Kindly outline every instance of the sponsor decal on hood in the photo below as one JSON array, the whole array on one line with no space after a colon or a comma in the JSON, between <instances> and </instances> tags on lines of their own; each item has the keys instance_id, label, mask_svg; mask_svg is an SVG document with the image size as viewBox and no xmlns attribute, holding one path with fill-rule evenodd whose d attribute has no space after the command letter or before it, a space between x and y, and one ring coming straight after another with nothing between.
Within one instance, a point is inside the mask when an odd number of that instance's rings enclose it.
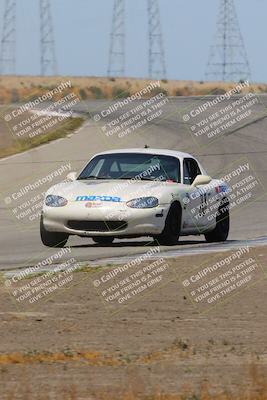
<instances>
[{"instance_id":1,"label":"sponsor decal on hood","mask_svg":"<svg viewBox=\"0 0 267 400\"><path fill-rule=\"evenodd\" d=\"M101 196L91 195L80 195L76 197L75 201L84 201L88 202L93 201L98 201L115 202L122 202L122 199L119 197L105 195Z\"/></svg>"}]
</instances>

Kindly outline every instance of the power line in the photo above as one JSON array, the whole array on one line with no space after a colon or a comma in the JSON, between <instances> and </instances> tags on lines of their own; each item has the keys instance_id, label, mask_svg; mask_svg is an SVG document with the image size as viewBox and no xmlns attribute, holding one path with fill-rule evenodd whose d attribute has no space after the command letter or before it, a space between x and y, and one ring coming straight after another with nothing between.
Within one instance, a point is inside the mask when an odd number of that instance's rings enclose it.
<instances>
[{"instance_id":1,"label":"power line","mask_svg":"<svg viewBox=\"0 0 267 400\"><path fill-rule=\"evenodd\" d=\"M51 11L50 0L40 0L40 29L41 61L41 75L57 75L57 66L56 59L55 46L53 26L52 16Z\"/></svg>"},{"instance_id":2,"label":"power line","mask_svg":"<svg viewBox=\"0 0 267 400\"><path fill-rule=\"evenodd\" d=\"M109 57L108 70L107 72L108 76L124 76L125 70L125 4L124 0L114 0L113 12L111 33L110 34L110 44Z\"/></svg>"},{"instance_id":3,"label":"power line","mask_svg":"<svg viewBox=\"0 0 267 400\"><path fill-rule=\"evenodd\" d=\"M166 73L165 58L162 34L160 19L160 13L158 0L147 0L148 22L149 27L148 32L149 47L148 51L149 77L157 79L159 78L163 79L166 78ZM110 44L108 68L108 76L124 76L125 72L125 0L114 0L111 34L110 35Z\"/></svg>"},{"instance_id":4,"label":"power line","mask_svg":"<svg viewBox=\"0 0 267 400\"><path fill-rule=\"evenodd\" d=\"M147 0L148 17L149 33L149 77L157 79L166 79L166 70L164 49L163 42L161 26L160 17L160 12L159 7L158 0Z\"/></svg>"},{"instance_id":5,"label":"power line","mask_svg":"<svg viewBox=\"0 0 267 400\"><path fill-rule=\"evenodd\" d=\"M5 0L5 5L3 23L3 29L1 42L0 65L0 73L4 75L9 74L15 74L16 66L16 0Z\"/></svg>"},{"instance_id":6,"label":"power line","mask_svg":"<svg viewBox=\"0 0 267 400\"><path fill-rule=\"evenodd\" d=\"M208 80L216 80L237 82L241 80L251 80L251 73L243 38L240 29L237 15L235 7L234 0L220 0L219 14L217 24L217 29L214 42L210 49L209 61L207 65L206 78Z\"/></svg>"}]
</instances>

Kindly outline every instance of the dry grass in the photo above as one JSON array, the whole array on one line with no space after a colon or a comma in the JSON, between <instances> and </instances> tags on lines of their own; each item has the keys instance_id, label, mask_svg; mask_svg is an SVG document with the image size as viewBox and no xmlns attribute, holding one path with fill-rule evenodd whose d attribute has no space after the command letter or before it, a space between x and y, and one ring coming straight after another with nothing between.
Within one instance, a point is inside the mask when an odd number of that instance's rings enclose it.
<instances>
[{"instance_id":1,"label":"dry grass","mask_svg":"<svg viewBox=\"0 0 267 400\"><path fill-rule=\"evenodd\" d=\"M18 153L31 149L50 142L57 139L65 137L72 133L80 127L85 120L82 118L70 118L63 124L56 129L52 130L53 131L31 138L27 138L16 140L13 139L10 145L5 146L7 147L0 148L0 158L9 156Z\"/></svg>"},{"instance_id":2,"label":"dry grass","mask_svg":"<svg viewBox=\"0 0 267 400\"><path fill-rule=\"evenodd\" d=\"M237 392L233 392L225 388L225 390L218 392L213 388L212 384L206 382L201 385L198 391L194 391L189 387L185 387L181 389L181 393L177 394L171 393L162 393L159 389L155 389L151 394L144 394L148 392L145 384L141 378L129 373L127 384L128 388L124 390L114 386L114 390L101 390L101 388L96 392L85 393L79 390L79 386L72 383L63 385L50 390L49 384L44 391L39 390L36 392L31 385L29 378L25 373L22 378L25 381L17 382L16 386L12 388L8 388L1 387L1 400L16 400L20 399L27 400L50 400L54 399L67 400L77 400L81 399L96 400L267 400L267 388L266 377L261 371L259 366L252 364L249 368L247 375L244 367L244 382L249 381L249 384L244 384L242 391Z\"/></svg>"},{"instance_id":3,"label":"dry grass","mask_svg":"<svg viewBox=\"0 0 267 400\"><path fill-rule=\"evenodd\" d=\"M72 77L44 77L12 76L0 77L0 103L7 104L25 101L40 95L53 88L54 88L62 82L71 81L73 86L66 91L73 92L83 100L88 99L99 99L104 98L109 99L121 97L126 97L140 90L149 84L150 80L146 79L124 78ZM164 80L162 79L160 89L170 96L183 96L196 95L203 96L211 94L219 94L224 93L236 86L236 83L210 82L180 81ZM249 91L257 93L267 93L267 84L251 84ZM248 91L247 88L244 92Z\"/></svg>"},{"instance_id":4,"label":"dry grass","mask_svg":"<svg viewBox=\"0 0 267 400\"><path fill-rule=\"evenodd\" d=\"M82 390L78 384L68 384L64 383L51 386L46 382L48 390L39 390L38 394L34 389L34 383L28 375L22 373L16 381L16 385L7 383L1 387L2 396L0 395L1 400L16 400L20 399L39 400L52 400L56 399L65 400L93 399L98 400L267 400L267 384L266 373L261 365L253 363L243 367L244 375L240 386L243 390L234 392L227 388L218 392L211 382L205 381L198 389L187 386L182 387L178 394L163 392L157 387L152 390L147 388L142 378L134 373L134 366L138 368L142 365L155 364L164 366L164 361L172 359L191 357L195 350L190 347L187 342L180 340L172 344L169 348L137 357L129 355L122 355L118 357L108 356L95 351L73 351L67 348L62 351L54 352L37 352L0 354L0 376L6 373L13 364L21 368L38 364L47 365L47 368L61 364L67 369L71 365L86 365L89 373L91 368L99 368L108 367L114 368L123 367L128 369L127 382L122 382L119 388L114 383L114 388L106 390L101 388L99 390L90 392Z\"/></svg>"},{"instance_id":5,"label":"dry grass","mask_svg":"<svg viewBox=\"0 0 267 400\"><path fill-rule=\"evenodd\" d=\"M53 352L48 351L40 352L35 350L28 352L23 352L6 353L0 354L0 365L23 364L50 363L58 364L64 362L85 362L90 365L95 366L112 366L139 365L150 365L168 360L186 359L194 355L197 351L186 340L176 339L173 343L161 350L148 352L142 355L128 354L120 354L119 356L111 355L107 355L99 352L91 351L81 351L73 350L69 348L65 348L61 351Z\"/></svg>"},{"instance_id":6,"label":"dry grass","mask_svg":"<svg viewBox=\"0 0 267 400\"><path fill-rule=\"evenodd\" d=\"M95 366L116 366L122 363L111 357L102 355L98 352L88 351L74 352L69 349L65 349L64 351L52 352L36 352L36 351L25 353L16 352L7 354L0 355L0 365L6 365L17 364L21 365L41 363L51 363L56 364L66 362L85 362L90 365Z\"/></svg>"},{"instance_id":7,"label":"dry grass","mask_svg":"<svg viewBox=\"0 0 267 400\"><path fill-rule=\"evenodd\" d=\"M198 392L196 392L189 387L184 387L179 394L172 394L164 393L157 389L152 395L141 395L139 390L145 387L143 382L137 381L133 378L129 380L129 388L126 392L121 394L121 397L110 395L106 393L98 394L95 398L99 400L167 400L267 400L267 384L266 377L257 364L251 364L248 371L247 377L250 384L244 385L244 389L240 392L234 393L226 389L220 393L217 392L213 389L212 384L206 382L201 385ZM244 372L246 370L244 366Z\"/></svg>"}]
</instances>

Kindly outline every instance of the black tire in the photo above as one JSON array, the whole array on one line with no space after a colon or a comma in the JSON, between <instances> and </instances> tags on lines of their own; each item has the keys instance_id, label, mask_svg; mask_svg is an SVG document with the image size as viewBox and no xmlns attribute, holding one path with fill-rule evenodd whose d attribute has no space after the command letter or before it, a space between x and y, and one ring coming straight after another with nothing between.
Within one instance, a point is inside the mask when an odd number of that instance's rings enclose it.
<instances>
[{"instance_id":1,"label":"black tire","mask_svg":"<svg viewBox=\"0 0 267 400\"><path fill-rule=\"evenodd\" d=\"M181 227L181 223L182 211L180 205L177 203L173 203L170 208L168 214L166 218L165 225L164 229L160 235L154 236L154 239L159 242L159 244L168 246L177 245L179 239Z\"/></svg>"},{"instance_id":2,"label":"black tire","mask_svg":"<svg viewBox=\"0 0 267 400\"><path fill-rule=\"evenodd\" d=\"M216 219L216 226L214 230L205 234L205 237L206 241L210 243L226 241L227 240L230 228L230 218L229 207L229 203L228 199L224 199L221 203L219 208L218 211Z\"/></svg>"},{"instance_id":3,"label":"black tire","mask_svg":"<svg viewBox=\"0 0 267 400\"><path fill-rule=\"evenodd\" d=\"M98 244L106 245L110 245L114 241L114 237L103 237L97 236L99 237L92 237L93 241Z\"/></svg>"},{"instance_id":4,"label":"black tire","mask_svg":"<svg viewBox=\"0 0 267 400\"><path fill-rule=\"evenodd\" d=\"M68 240L69 236L69 235L64 233L58 232L50 232L45 229L43 222L43 216L41 216L40 225L40 232L41 240L44 245L48 247L55 247L60 248L65 246Z\"/></svg>"}]
</instances>

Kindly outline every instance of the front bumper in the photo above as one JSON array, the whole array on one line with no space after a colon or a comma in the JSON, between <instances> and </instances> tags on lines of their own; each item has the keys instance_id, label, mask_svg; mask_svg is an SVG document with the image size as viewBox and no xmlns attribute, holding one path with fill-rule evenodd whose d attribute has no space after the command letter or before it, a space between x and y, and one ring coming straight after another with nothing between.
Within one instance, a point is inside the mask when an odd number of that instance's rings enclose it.
<instances>
[{"instance_id":1,"label":"front bumper","mask_svg":"<svg viewBox=\"0 0 267 400\"><path fill-rule=\"evenodd\" d=\"M60 232L64 232L70 235L86 236L90 237L97 236L111 236L115 237L130 236L147 236L160 234L164 228L166 216L170 205L161 205L154 208L146 209L135 209L127 207L125 204L114 204L113 205L87 208L84 204L76 203L70 203L66 206L57 208L44 206L43 211L43 220L44 226L47 231Z\"/></svg>"}]
</instances>

